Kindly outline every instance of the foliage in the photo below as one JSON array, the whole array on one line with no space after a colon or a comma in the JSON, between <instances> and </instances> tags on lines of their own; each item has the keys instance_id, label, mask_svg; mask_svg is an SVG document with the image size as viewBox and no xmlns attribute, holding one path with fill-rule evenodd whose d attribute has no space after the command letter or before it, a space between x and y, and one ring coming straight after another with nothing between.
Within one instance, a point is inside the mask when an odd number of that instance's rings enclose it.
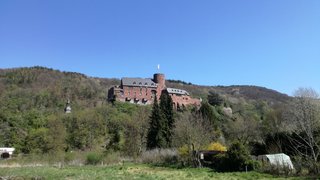
<instances>
[{"instance_id":1,"label":"foliage","mask_svg":"<svg viewBox=\"0 0 320 180\"><path fill-rule=\"evenodd\" d=\"M150 149L157 148L166 147L166 136L165 134L166 124L164 120L164 116L160 108L156 97L154 100L152 111L150 118L149 128L147 138L147 148Z\"/></svg>"},{"instance_id":2,"label":"foliage","mask_svg":"<svg viewBox=\"0 0 320 180\"><path fill-rule=\"evenodd\" d=\"M211 124L216 126L217 124L217 123L214 111L212 106L209 105L211 104L206 103L202 103L201 108L200 106L199 112L200 112L202 117L208 120Z\"/></svg>"},{"instance_id":3,"label":"foliage","mask_svg":"<svg viewBox=\"0 0 320 180\"><path fill-rule=\"evenodd\" d=\"M224 146L218 142L214 142L210 143L207 147L206 150L216 151L220 151L225 152L227 151L227 147Z\"/></svg>"},{"instance_id":4,"label":"foliage","mask_svg":"<svg viewBox=\"0 0 320 180\"><path fill-rule=\"evenodd\" d=\"M125 139L124 150L125 154L130 156L133 157L138 157L146 147L146 139L148 131L148 125L150 110L151 109L147 106L143 106L136 111L132 117L132 119L127 121L128 122L124 125L125 129Z\"/></svg>"},{"instance_id":5,"label":"foliage","mask_svg":"<svg viewBox=\"0 0 320 180\"><path fill-rule=\"evenodd\" d=\"M223 102L224 100L218 93L210 91L208 97L208 103L213 106L220 106Z\"/></svg>"},{"instance_id":6,"label":"foliage","mask_svg":"<svg viewBox=\"0 0 320 180\"><path fill-rule=\"evenodd\" d=\"M104 157L100 154L95 152L91 152L87 154L86 159L86 164L95 165L96 165L102 161L102 157Z\"/></svg>"},{"instance_id":7,"label":"foliage","mask_svg":"<svg viewBox=\"0 0 320 180\"><path fill-rule=\"evenodd\" d=\"M162 93L160 97L160 104L159 104L161 112L162 113L164 117L164 121L165 127L164 127L166 143L167 143L167 147L172 147L172 139L174 127L175 119L174 120L173 106L173 102L171 97L166 93Z\"/></svg>"},{"instance_id":8,"label":"foliage","mask_svg":"<svg viewBox=\"0 0 320 180\"><path fill-rule=\"evenodd\" d=\"M140 106L117 102L110 104L106 101L106 93L109 88L120 83L119 79L94 78L72 72L64 72L42 67L31 67L33 68L0 69L0 146L16 147L16 154L45 154L53 156L57 153L76 151L106 151L137 158L146 150L148 143L147 138L150 134L150 129L152 113L151 106ZM204 149L209 143L219 141L226 145L235 140L241 141L246 147L256 154L271 152L284 152L291 156L296 154L292 147L301 147L295 150L307 149L302 162L315 162L315 158L319 152L317 145L319 141L319 123L311 123L312 131L304 131L295 120L308 119L317 122L318 116L317 106L318 102L313 99L298 96L293 98L269 89L253 86L200 86L167 81L166 86L176 88L185 89L194 97L200 97L211 104L203 104L200 110L196 108L182 112L177 112L169 108L171 103L168 97L162 96L158 108L158 121L153 127L162 129L155 132L157 138L156 142L160 140L161 147L183 147L187 155L194 150ZM72 114L65 114L63 110L68 98L71 102ZM309 132L313 132L314 147L304 141L311 137ZM317 163L309 165L303 163L304 168L309 168L310 173ZM302 106L300 99L309 101L311 106ZM224 107L231 110L227 116L223 111ZM303 108L306 116L301 116ZM293 144L301 146L288 146L289 143Z\"/></svg>"},{"instance_id":9,"label":"foliage","mask_svg":"<svg viewBox=\"0 0 320 180\"><path fill-rule=\"evenodd\" d=\"M214 130L213 128L207 120L203 118L199 114L195 113L185 112L187 113L182 114L178 117L175 125L174 136L174 146L177 147L181 147L186 145L189 149L190 152L194 150L199 150L207 145L211 142L215 140L217 135Z\"/></svg>"},{"instance_id":10,"label":"foliage","mask_svg":"<svg viewBox=\"0 0 320 180\"><path fill-rule=\"evenodd\" d=\"M239 142L234 142L230 147L226 154L226 163L225 167L227 171L245 171L247 167L247 170L253 170L255 167L255 163L251 159L249 152L244 145Z\"/></svg>"},{"instance_id":11,"label":"foliage","mask_svg":"<svg viewBox=\"0 0 320 180\"><path fill-rule=\"evenodd\" d=\"M154 148L156 149L149 150L142 153L141 158L143 163L147 163L155 165L170 166L178 163L178 154L176 150L172 149L162 149Z\"/></svg>"}]
</instances>

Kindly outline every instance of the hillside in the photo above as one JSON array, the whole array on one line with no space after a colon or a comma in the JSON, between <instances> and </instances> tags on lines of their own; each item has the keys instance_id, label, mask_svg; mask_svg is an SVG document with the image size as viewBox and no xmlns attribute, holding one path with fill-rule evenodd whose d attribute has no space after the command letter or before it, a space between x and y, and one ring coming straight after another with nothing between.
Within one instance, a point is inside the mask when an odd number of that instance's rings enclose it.
<instances>
[{"instance_id":1,"label":"hillside","mask_svg":"<svg viewBox=\"0 0 320 180\"><path fill-rule=\"evenodd\" d=\"M285 103L292 98L287 95L274 90L263 87L255 86L244 85L222 86L202 86L189 84L182 81L174 81L170 80L168 81L167 82L167 86L170 87L178 88L187 90L190 93L194 96L199 97L206 99L206 97L210 91L212 91L220 94L228 98L243 98L247 100L252 100L265 101L270 105Z\"/></svg>"},{"instance_id":2,"label":"hillside","mask_svg":"<svg viewBox=\"0 0 320 180\"><path fill-rule=\"evenodd\" d=\"M47 153L59 150L85 150L104 147L131 155L141 153L141 149L145 148L146 133L148 129L149 117L151 106L140 106L124 103L118 103L112 104L107 102L107 93L109 88L120 83L120 79L96 78L73 72L63 72L43 67L33 67L29 68L0 69L0 146L9 146L17 148L17 152L30 153ZM267 119L267 115L275 105L285 104L291 97L266 88L253 86L201 86L189 84L179 81L168 80L165 84L169 87L184 89L190 92L192 96L206 99L211 91L218 93L223 98L224 104L218 107L211 107L211 116L215 121L215 126L231 141L237 137L233 125L233 121L244 122L248 120L255 124ZM65 114L64 110L68 98L71 102L72 114ZM232 108L233 114L231 119L224 111L225 107ZM186 116L189 112L176 112L177 118Z\"/></svg>"},{"instance_id":3,"label":"hillside","mask_svg":"<svg viewBox=\"0 0 320 180\"><path fill-rule=\"evenodd\" d=\"M29 68L0 69L0 96L7 95L8 98L11 95L20 93L31 98L30 101L37 101L39 98L45 101L46 96L53 96L55 103L59 104L60 109L69 97L72 102L76 102L85 106L94 106L105 102L108 89L115 85L119 85L120 81L119 79L100 78L91 77L75 72L63 72L43 67L33 67ZM235 99L243 98L246 100L255 100L266 101L269 105L285 103L291 98L286 95L273 90L262 87L245 85L245 86L238 85L230 86L200 86L186 83L182 81L178 81L168 80L165 84L169 87L184 89L188 91L193 96L205 99L210 91L216 92L230 99ZM41 102L33 102L35 106L41 106ZM51 102L46 102L45 106L52 106Z\"/></svg>"}]
</instances>

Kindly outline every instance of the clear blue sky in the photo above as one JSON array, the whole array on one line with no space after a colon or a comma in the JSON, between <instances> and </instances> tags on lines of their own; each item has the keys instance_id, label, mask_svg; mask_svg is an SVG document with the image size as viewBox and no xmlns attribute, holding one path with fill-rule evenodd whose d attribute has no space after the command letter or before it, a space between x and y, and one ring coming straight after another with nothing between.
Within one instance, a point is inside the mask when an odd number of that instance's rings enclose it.
<instances>
[{"instance_id":1,"label":"clear blue sky","mask_svg":"<svg viewBox=\"0 0 320 180\"><path fill-rule=\"evenodd\" d=\"M39 65L61 70L79 72L90 76L105 77L151 77L156 70L157 63L161 65L161 71L170 79L177 79L202 85L255 85L267 87L291 95L293 91L299 87L312 87L320 92L320 0L188 0L89 0L85 1L53 0L0 0L0 68L22 67Z\"/></svg>"}]
</instances>

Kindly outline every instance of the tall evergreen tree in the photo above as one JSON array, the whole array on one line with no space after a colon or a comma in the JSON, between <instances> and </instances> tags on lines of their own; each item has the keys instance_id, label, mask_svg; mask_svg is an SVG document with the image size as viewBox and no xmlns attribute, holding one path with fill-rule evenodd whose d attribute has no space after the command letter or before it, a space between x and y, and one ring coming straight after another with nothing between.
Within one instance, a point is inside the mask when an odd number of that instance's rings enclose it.
<instances>
[{"instance_id":1,"label":"tall evergreen tree","mask_svg":"<svg viewBox=\"0 0 320 180\"><path fill-rule=\"evenodd\" d=\"M150 119L149 128L147 136L147 149L160 148L165 147L166 145L166 139L164 135L165 134L164 127L165 127L164 118L159 106L157 99L156 97L154 100L152 112Z\"/></svg>"},{"instance_id":2,"label":"tall evergreen tree","mask_svg":"<svg viewBox=\"0 0 320 180\"><path fill-rule=\"evenodd\" d=\"M173 102L171 97L166 93L162 93L160 97L160 109L162 112L164 116L164 121L165 126L164 128L167 147L171 147L172 145L172 140L174 125L174 121L173 106Z\"/></svg>"}]
</instances>

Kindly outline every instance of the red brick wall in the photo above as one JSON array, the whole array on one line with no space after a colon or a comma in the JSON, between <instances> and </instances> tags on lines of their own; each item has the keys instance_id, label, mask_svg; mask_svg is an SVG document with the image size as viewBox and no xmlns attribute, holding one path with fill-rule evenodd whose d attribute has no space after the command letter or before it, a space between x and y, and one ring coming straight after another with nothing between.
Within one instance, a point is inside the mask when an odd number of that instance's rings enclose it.
<instances>
[{"instance_id":1,"label":"red brick wall","mask_svg":"<svg viewBox=\"0 0 320 180\"><path fill-rule=\"evenodd\" d=\"M140 87L131 87L125 86L123 87L124 97L126 98L135 99L135 98L140 100L145 99L150 100L148 101L153 101L152 95L152 91L156 91L157 90L156 88Z\"/></svg>"},{"instance_id":2,"label":"red brick wall","mask_svg":"<svg viewBox=\"0 0 320 180\"><path fill-rule=\"evenodd\" d=\"M173 101L175 108L177 108L178 103L180 107L189 105L193 105L200 106L201 104L201 103L200 99L192 98L191 97L186 95L182 95L170 94L171 97Z\"/></svg>"}]
</instances>

